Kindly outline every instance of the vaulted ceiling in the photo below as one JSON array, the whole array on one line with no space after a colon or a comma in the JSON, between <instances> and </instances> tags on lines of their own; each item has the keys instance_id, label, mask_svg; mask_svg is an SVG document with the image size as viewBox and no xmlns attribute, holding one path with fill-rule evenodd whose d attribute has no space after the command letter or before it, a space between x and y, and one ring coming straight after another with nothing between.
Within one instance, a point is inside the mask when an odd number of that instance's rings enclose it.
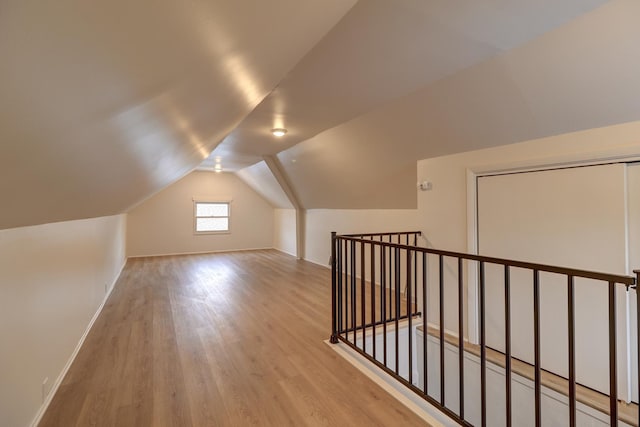
<instances>
[{"instance_id":1,"label":"vaulted ceiling","mask_svg":"<svg viewBox=\"0 0 640 427\"><path fill-rule=\"evenodd\" d=\"M231 132L356 2L341 0L302 1L298 0L246 1L171 0L99 1L59 0L11 0L0 3L0 201L0 228L91 217L119 213L190 172L207 157L218 142Z\"/></svg>"},{"instance_id":2,"label":"vaulted ceiling","mask_svg":"<svg viewBox=\"0 0 640 427\"><path fill-rule=\"evenodd\" d=\"M636 0L350 0L224 0L105 2L11 0L0 5L0 228L121 213L198 167L210 168L218 157L225 170L235 172L277 206L291 207L261 158L275 155L305 208L415 208L416 161L424 158L640 119L640 58L638 54L640 3ZM279 140L269 133L276 126L290 130Z\"/></svg>"}]
</instances>

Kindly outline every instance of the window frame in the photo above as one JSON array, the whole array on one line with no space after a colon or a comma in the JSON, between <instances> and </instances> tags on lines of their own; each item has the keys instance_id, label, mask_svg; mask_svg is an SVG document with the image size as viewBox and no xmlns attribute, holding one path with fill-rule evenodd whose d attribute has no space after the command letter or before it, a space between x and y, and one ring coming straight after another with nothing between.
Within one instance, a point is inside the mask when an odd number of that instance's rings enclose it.
<instances>
[{"instance_id":1,"label":"window frame","mask_svg":"<svg viewBox=\"0 0 640 427\"><path fill-rule=\"evenodd\" d=\"M231 200L207 199L193 198L193 231L194 235L204 235L227 234L231 234ZM199 231L197 228L199 218L227 218L227 222L228 226L226 230L222 230L216 231L217 230L207 231ZM227 216L197 216L197 208L199 204L212 204L227 205Z\"/></svg>"}]
</instances>

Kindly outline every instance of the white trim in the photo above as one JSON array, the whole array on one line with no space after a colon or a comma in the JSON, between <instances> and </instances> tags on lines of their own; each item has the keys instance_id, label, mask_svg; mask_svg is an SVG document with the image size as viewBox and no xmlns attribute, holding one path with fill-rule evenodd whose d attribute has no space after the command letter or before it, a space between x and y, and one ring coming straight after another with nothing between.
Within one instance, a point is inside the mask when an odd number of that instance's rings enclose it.
<instances>
[{"instance_id":1,"label":"white trim","mask_svg":"<svg viewBox=\"0 0 640 427\"><path fill-rule=\"evenodd\" d=\"M467 251L471 254L478 254L478 242L477 205L477 175L473 170L466 168L467 202ZM467 307L466 314L468 339L472 343L479 344L478 299L478 280L477 263L475 272L467 268ZM473 205L473 209L468 208Z\"/></svg>"},{"instance_id":2,"label":"white trim","mask_svg":"<svg viewBox=\"0 0 640 427\"><path fill-rule=\"evenodd\" d=\"M297 255L294 253L289 252L279 248L274 247L271 249L273 249L284 254L292 256L297 258Z\"/></svg>"},{"instance_id":3,"label":"white trim","mask_svg":"<svg viewBox=\"0 0 640 427\"><path fill-rule=\"evenodd\" d=\"M208 196L204 195L206 196L192 196L192 201L196 202L213 203L232 203L234 199L230 196L225 195L217 196Z\"/></svg>"},{"instance_id":4,"label":"white trim","mask_svg":"<svg viewBox=\"0 0 640 427\"><path fill-rule=\"evenodd\" d=\"M45 400L39 409L30 425L32 427L37 427L61 384L73 363L85 341L95 322L101 313L117 282L127 262L127 258L126 257L114 279L108 288L103 300L97 309L67 362L54 383Z\"/></svg>"},{"instance_id":5,"label":"white trim","mask_svg":"<svg viewBox=\"0 0 640 427\"><path fill-rule=\"evenodd\" d=\"M164 253L151 254L139 255L131 255L127 258L133 258L156 257L169 256L190 255L213 254L218 253L237 252L276 249L272 247L261 247L259 248L243 248L233 249L211 250L204 251L186 252Z\"/></svg>"},{"instance_id":6,"label":"white trim","mask_svg":"<svg viewBox=\"0 0 640 427\"><path fill-rule=\"evenodd\" d=\"M382 371L374 364L352 349L344 343L332 344L327 340L323 341L332 349L382 389L409 409L429 425L435 427L450 427L459 425L447 417L437 409ZM385 376L383 379L381 375Z\"/></svg>"},{"instance_id":7,"label":"white trim","mask_svg":"<svg viewBox=\"0 0 640 427\"><path fill-rule=\"evenodd\" d=\"M206 235L227 234L231 234L231 200L209 200L197 198L193 197L193 235ZM224 230L208 230L200 231L197 229L198 225L198 218L227 218L227 228ZM197 216L197 210L198 204L208 204L227 205L227 216Z\"/></svg>"},{"instance_id":8,"label":"white trim","mask_svg":"<svg viewBox=\"0 0 640 427\"><path fill-rule=\"evenodd\" d=\"M628 403L631 402L633 394L632 387L633 380L631 376L633 370L632 365L633 356L631 330L632 324L630 300L629 292L623 292L625 316L624 323L626 356L624 360L625 364L625 371L627 375L622 377L626 385L625 389L627 395L622 398ZM629 206L628 173L628 165L625 163L624 172L624 220L625 226L624 234L625 272L629 275L633 275L630 266L630 229Z\"/></svg>"},{"instance_id":9,"label":"white trim","mask_svg":"<svg viewBox=\"0 0 640 427\"><path fill-rule=\"evenodd\" d=\"M638 161L640 157L637 146L627 147L590 153L565 155L533 160L508 162L481 166L472 166L467 168L467 233L468 239L467 246L471 253L478 254L478 206L477 179L482 176L495 175L500 175L577 167L594 166L616 163L630 163ZM625 300L627 312L625 326L626 344L626 359L624 364L617 363L619 367L626 366L626 375L622 374L623 384L620 380L620 368L618 374L619 399L629 402L631 397L631 365L630 331L629 296L626 295ZM470 342L478 344L478 333L477 324L479 324L477 303L478 287L478 268L473 275L469 272L468 281L469 285L468 294L469 298L475 298L473 307L469 302L467 310L470 336ZM627 272L629 269L629 248L628 241L626 241L626 261ZM626 167L625 170L625 203L627 203L627 190ZM476 332L476 340L472 341L471 332ZM628 209L625 205L625 218L627 221ZM628 239L628 224L627 222L625 239ZM474 329L469 326L476 325Z\"/></svg>"},{"instance_id":10,"label":"white trim","mask_svg":"<svg viewBox=\"0 0 640 427\"><path fill-rule=\"evenodd\" d=\"M627 147L588 153L574 153L567 155L549 157L523 161L515 161L485 165L478 165L467 168L478 176L515 173L574 167L598 165L612 163L627 163L640 160L640 149L638 145Z\"/></svg>"},{"instance_id":11,"label":"white trim","mask_svg":"<svg viewBox=\"0 0 640 427\"><path fill-rule=\"evenodd\" d=\"M331 265L327 264L325 265L310 259L306 259L305 257L304 261L309 262L316 265L323 267L327 269L331 269Z\"/></svg>"}]
</instances>

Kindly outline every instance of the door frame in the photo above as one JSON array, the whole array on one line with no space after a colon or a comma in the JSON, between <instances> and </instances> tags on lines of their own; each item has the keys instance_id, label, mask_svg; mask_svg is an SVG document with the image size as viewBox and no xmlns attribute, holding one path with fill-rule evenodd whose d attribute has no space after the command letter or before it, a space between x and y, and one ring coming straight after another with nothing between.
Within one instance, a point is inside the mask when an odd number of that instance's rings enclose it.
<instances>
[{"instance_id":1,"label":"door frame","mask_svg":"<svg viewBox=\"0 0 640 427\"><path fill-rule=\"evenodd\" d=\"M478 222L478 178L485 176L501 175L588 166L593 166L617 163L631 163L640 161L640 147L634 146L587 153L575 153L570 155L558 156L521 161L513 161L484 165L470 166L466 168L467 233L467 252L473 254L478 254L479 233ZM479 311L478 304L479 288L479 270L476 265L475 269L469 269L467 273L467 323L468 339L470 343L479 344ZM626 384L619 384L619 398L629 402L631 397L631 366L632 360L630 335L629 299L627 295L626 312L626 343L625 372ZM629 259L629 225L627 217L625 243L625 264L626 274L632 275ZM628 215L627 208L624 216Z\"/></svg>"}]
</instances>

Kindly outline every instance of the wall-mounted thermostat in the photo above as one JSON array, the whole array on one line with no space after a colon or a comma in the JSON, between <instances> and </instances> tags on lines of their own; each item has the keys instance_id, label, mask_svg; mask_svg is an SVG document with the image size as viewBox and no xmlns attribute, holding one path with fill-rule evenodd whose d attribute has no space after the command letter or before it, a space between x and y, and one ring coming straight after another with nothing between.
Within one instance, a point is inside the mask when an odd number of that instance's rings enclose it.
<instances>
[{"instance_id":1,"label":"wall-mounted thermostat","mask_svg":"<svg viewBox=\"0 0 640 427\"><path fill-rule=\"evenodd\" d=\"M432 189L432 182L428 181L423 181L418 183L418 188L423 191L427 191Z\"/></svg>"}]
</instances>

